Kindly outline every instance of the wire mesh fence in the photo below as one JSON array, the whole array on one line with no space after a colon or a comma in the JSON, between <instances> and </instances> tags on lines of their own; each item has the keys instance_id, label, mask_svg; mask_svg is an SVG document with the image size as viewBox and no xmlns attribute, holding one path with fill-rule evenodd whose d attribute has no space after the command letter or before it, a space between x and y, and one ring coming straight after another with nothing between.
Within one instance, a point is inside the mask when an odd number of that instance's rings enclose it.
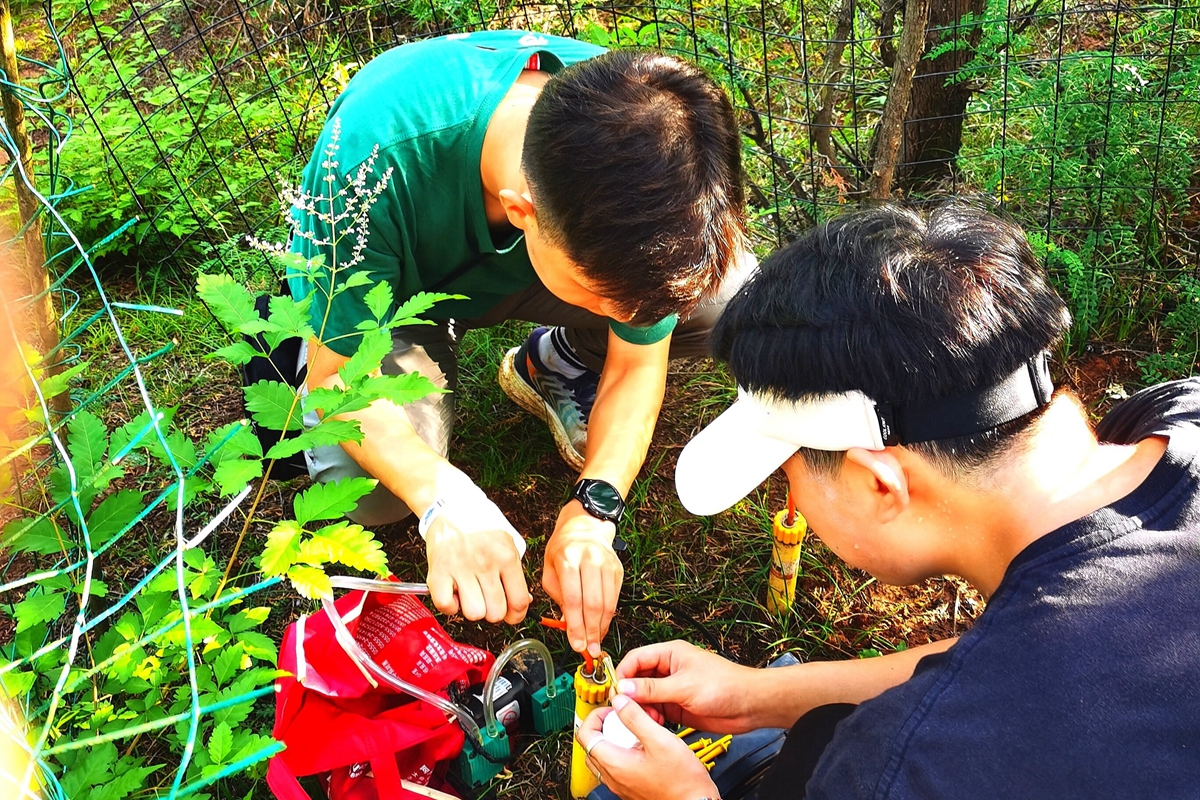
<instances>
[{"instance_id":1,"label":"wire mesh fence","mask_svg":"<svg viewBox=\"0 0 1200 800\"><path fill-rule=\"evenodd\" d=\"M122 3L97 0L78 7L62 24L75 35L84 119L104 158L91 167L124 201L106 209L114 223L136 213L139 256L177 264L204 257L238 267L237 236L276 225L278 177L298 175L330 102L358 66L387 48L420 38L487 28L511 27L578 37L606 46L655 48L694 60L725 84L736 102L746 139L746 174L760 241L776 245L849 203L865 199L880 158L878 135L903 30L923 25L923 44L909 94L894 99L904 119L895 164L894 195L918 200L939 193L982 191L1006 206L1039 235L1046 261L1071 297L1078 343L1099 335L1119 339L1145 327L1174 296L1175 277L1200 265L1196 178L1200 121L1200 47L1196 5L1183 2L1137 5L1001 0L931 0L922 21L898 0L793 0L786 2L659 0L653 3L550 3L449 0L340 4L281 1Z\"/></svg>"},{"instance_id":2,"label":"wire mesh fence","mask_svg":"<svg viewBox=\"0 0 1200 800\"><path fill-rule=\"evenodd\" d=\"M0 675L5 700L0 701L0 794L12 798L99 797L115 800L147 789L159 796L187 797L281 749L272 739L251 733L237 741L229 724L272 690L270 670L217 677L216 661L205 655L230 627L251 631L266 614L242 607L247 597L276 583L278 579L228 586L201 545L247 494L243 492L209 520L184 515L185 499L204 470L241 431L238 425L217 433L199 449L171 426L170 413L151 397L147 377L172 344L138 355L126 339L127 326L146 316L179 313L174 309L116 299L100 278L92 257L105 238L83 242L63 214L67 201L84 190L62 173L60 156L75 146L66 101L72 90L70 68L55 29L44 27L49 57L24 62L28 83L22 87L10 62L4 86L14 104L6 109L0 144L7 157L3 179L5 223L13 222L3 252L0 343L5 369L0 396L0 487L7 499L0 549L5 551L0 593L6 608ZM273 664L275 649L268 638L251 636L237 657ZM96 341L109 341L112 358L95 380L80 380L94 365ZM58 321L48 336L38 335L39 312L49 303ZM139 739L158 736L174 741L174 748L134 751ZM22 154L27 139L39 145L37 180ZM129 404L123 424L112 424L111 405L119 398ZM10 206L14 192L21 198L20 213ZM45 265L44 280L27 280ZM129 564L130 548L145 560ZM120 237L128 223L108 232ZM222 758L212 759L214 742Z\"/></svg>"},{"instance_id":3,"label":"wire mesh fence","mask_svg":"<svg viewBox=\"0 0 1200 800\"><path fill-rule=\"evenodd\" d=\"M656 48L698 62L727 88L740 115L753 231L763 252L839 210L883 193L919 202L953 192L990 195L1021 220L1075 313L1072 347L1100 339L1140 346L1146 377L1189 372L1197 362L1200 291L1200 6L1183 2L1134 5L1038 0L658 0L652 3L554 3L436 0L343 3L287 0L76 0L16 7L26 89L8 82L31 118L35 180L23 173L12 129L4 127L5 188L20 181L37 191L52 282L36 292L18 292L25 310L52 296L61 322L58 341L20 360L28 396L17 404L20 432L0 450L0 463L31 496L18 497L16 518L5 517L6 572L0 579L0 599L9 609L0 679L30 722L28 774L9 775L5 793L37 776L41 795L103 797L204 795L214 785L256 792L247 782L227 784L277 748L245 720L269 689L275 645L256 629L267 615L250 601L276 583L213 558L204 542L247 495L222 493L213 468L248 446L234 423L192 442L146 388L146 376L170 353L171 343L141 355L125 343L131 320L175 312L146 297L113 298L114 269L150 279L161 272L224 271L246 282L270 282L276 273L245 235L280 240L280 182L298 177L333 99L361 64L388 48L426 37L502 27L578 37L604 46ZM79 390L90 364L85 344L106 343L118 356ZM203 516L183 511L192 492L215 497ZM880 134L889 108L900 122L898 140ZM119 556L131 544L150 553L142 565ZM912 69L911 90L893 92L894 75ZM117 419L100 408L120 397L125 410ZM921 58L905 62L907 33ZM21 341L17 325L0 331L5 340ZM880 193L879 166L894 174ZM69 404L54 404L74 380Z\"/></svg>"}]
</instances>

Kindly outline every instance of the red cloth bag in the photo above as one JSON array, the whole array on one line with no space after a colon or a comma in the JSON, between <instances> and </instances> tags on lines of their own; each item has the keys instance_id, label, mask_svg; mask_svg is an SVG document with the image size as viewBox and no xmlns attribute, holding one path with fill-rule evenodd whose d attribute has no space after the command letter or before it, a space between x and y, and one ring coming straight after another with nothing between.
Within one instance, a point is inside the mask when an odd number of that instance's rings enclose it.
<instances>
[{"instance_id":1,"label":"red cloth bag","mask_svg":"<svg viewBox=\"0 0 1200 800\"><path fill-rule=\"evenodd\" d=\"M319 775L330 800L420 800L420 796L402 788L401 779L446 790L443 778L448 763L461 751L465 737L460 727L436 706L409 696L376 677L339 643L334 625L324 611L301 618L287 628L280 651L279 668L292 674L277 680L274 736L288 747L270 760L267 777L269 787L278 800L311 800L298 783L297 776ZM445 697L451 684L461 688L483 681L494 660L490 653L452 641L420 600L410 595L354 591L334 603L349 633L375 664L404 681Z\"/></svg>"}]
</instances>

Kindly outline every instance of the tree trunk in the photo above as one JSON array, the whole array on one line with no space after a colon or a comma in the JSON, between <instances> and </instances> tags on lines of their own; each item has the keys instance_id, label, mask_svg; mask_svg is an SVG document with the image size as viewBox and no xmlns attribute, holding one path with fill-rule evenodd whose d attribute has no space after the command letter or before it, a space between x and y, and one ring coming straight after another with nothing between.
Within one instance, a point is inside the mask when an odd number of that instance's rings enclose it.
<instances>
[{"instance_id":1,"label":"tree trunk","mask_svg":"<svg viewBox=\"0 0 1200 800\"><path fill-rule=\"evenodd\" d=\"M14 316L19 336L47 360L43 365L48 375L58 371L50 355L58 343L57 319L49 292L50 279L46 267L45 250L40 221L41 208L38 198L24 181L33 182L32 146L26 129L24 109L16 88L2 87L0 91L4 127L16 150L8 155L16 161L12 174L20 221L24 228L22 253L14 277L16 297L8 300L28 299L18 317L16 307L8 309ZM19 85L18 63L10 10L8 0L0 0L0 66L10 84ZM70 398L65 392L50 399L55 409L64 413L70 410Z\"/></svg>"},{"instance_id":2,"label":"tree trunk","mask_svg":"<svg viewBox=\"0 0 1200 800\"><path fill-rule=\"evenodd\" d=\"M961 144L964 115L972 90L970 81L947 83L949 79L973 58L981 29L954 28L969 14L979 17L985 9L985 0L931 0L926 33L925 54L942 44L957 39L965 41L968 47L952 50L932 60L922 57L913 80L911 96L905 120L897 183L906 191L925 188L953 174Z\"/></svg>"},{"instance_id":3,"label":"tree trunk","mask_svg":"<svg viewBox=\"0 0 1200 800\"><path fill-rule=\"evenodd\" d=\"M887 99L873 143L873 160L868 185L868 194L872 199L883 200L890 198L902 143L903 124L907 116L915 72L924 50L930 0L907 0L899 46L896 52Z\"/></svg>"}]
</instances>

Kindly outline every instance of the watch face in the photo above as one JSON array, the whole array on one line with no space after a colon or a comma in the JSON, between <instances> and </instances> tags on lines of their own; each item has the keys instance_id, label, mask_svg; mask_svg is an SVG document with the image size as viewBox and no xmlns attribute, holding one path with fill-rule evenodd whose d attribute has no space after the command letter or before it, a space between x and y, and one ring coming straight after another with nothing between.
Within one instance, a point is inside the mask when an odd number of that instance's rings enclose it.
<instances>
[{"instance_id":1,"label":"watch face","mask_svg":"<svg viewBox=\"0 0 1200 800\"><path fill-rule=\"evenodd\" d=\"M599 481L586 484L581 490L595 510L606 516L614 516L620 513L623 502L618 492L612 486Z\"/></svg>"}]
</instances>

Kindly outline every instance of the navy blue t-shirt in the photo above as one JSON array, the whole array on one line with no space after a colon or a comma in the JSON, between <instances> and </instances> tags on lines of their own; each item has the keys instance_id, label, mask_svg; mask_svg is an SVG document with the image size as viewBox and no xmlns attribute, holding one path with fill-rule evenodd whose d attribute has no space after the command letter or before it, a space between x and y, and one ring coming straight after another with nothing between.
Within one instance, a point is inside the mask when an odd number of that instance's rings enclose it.
<instances>
[{"instance_id":1,"label":"navy blue t-shirt","mask_svg":"<svg viewBox=\"0 0 1200 800\"><path fill-rule=\"evenodd\" d=\"M1039 539L1017 555L977 623L947 652L922 659L911 680L863 704L839 724L807 787L807 798L972 798L1200 798L1200 378L1161 385L1138 393L1112 411L1096 430L1100 440L1127 445L1155 435L1170 437L1166 453L1142 485L1122 499Z\"/></svg>"}]
</instances>

